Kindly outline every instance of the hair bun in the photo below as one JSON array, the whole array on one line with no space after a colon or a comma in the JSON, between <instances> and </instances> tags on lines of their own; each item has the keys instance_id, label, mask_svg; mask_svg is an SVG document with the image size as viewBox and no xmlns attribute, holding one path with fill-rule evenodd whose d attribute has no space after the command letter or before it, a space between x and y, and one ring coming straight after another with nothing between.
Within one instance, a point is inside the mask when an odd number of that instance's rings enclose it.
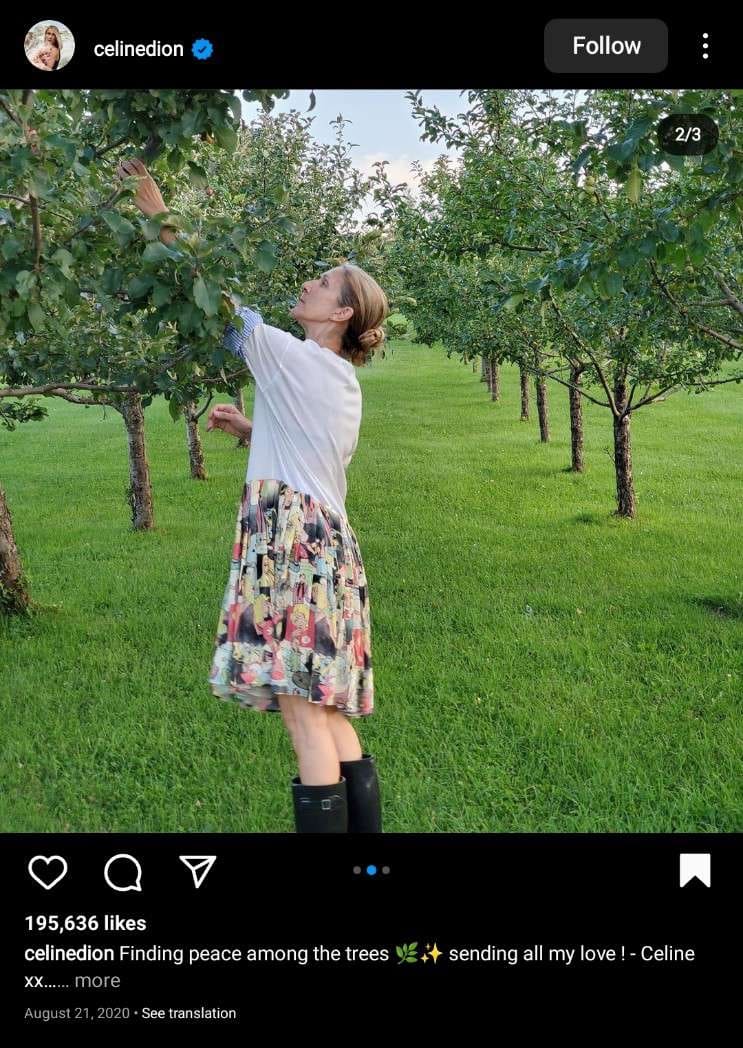
<instances>
[{"instance_id":1,"label":"hair bun","mask_svg":"<svg viewBox=\"0 0 743 1048\"><path fill-rule=\"evenodd\" d=\"M385 337L384 330L380 327L375 327L363 332L359 337L358 341L362 348L367 352L374 349L384 341Z\"/></svg>"}]
</instances>

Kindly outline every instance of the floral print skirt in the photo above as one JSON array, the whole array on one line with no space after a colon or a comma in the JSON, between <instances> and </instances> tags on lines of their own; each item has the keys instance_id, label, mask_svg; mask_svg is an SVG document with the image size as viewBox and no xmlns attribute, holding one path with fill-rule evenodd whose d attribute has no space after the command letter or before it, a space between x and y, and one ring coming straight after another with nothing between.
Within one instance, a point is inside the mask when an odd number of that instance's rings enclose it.
<instances>
[{"instance_id":1,"label":"floral print skirt","mask_svg":"<svg viewBox=\"0 0 743 1048\"><path fill-rule=\"evenodd\" d=\"M331 507L277 479L254 479L244 483L237 516L229 575L220 611L211 670L208 680L214 696L242 707L269 712L281 712L276 694L296 694L314 703L336 707L350 718L371 715L374 705L370 612L367 583L358 542L349 522Z\"/></svg>"}]
</instances>

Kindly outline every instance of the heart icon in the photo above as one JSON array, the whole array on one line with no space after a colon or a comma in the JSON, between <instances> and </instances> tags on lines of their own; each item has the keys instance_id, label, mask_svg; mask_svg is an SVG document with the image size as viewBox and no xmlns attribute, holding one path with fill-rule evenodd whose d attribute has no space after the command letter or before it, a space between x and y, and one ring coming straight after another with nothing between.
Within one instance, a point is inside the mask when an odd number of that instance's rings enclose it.
<instances>
[{"instance_id":1,"label":"heart icon","mask_svg":"<svg viewBox=\"0 0 743 1048\"><path fill-rule=\"evenodd\" d=\"M31 877L35 880L43 887L48 890L55 886L68 873L68 868L66 860L58 855L48 856L36 855L28 862L28 871ZM47 882L52 873L48 867L53 863L61 863L62 867L62 871L52 880L48 884ZM41 871L41 875L35 872L33 866L38 863L42 863L46 864L46 868Z\"/></svg>"}]
</instances>

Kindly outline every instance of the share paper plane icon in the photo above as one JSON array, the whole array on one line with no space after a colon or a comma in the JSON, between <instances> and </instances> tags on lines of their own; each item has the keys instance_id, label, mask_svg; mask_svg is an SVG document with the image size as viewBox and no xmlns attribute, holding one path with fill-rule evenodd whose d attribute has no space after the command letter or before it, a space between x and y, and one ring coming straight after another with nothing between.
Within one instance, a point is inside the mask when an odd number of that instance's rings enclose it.
<instances>
[{"instance_id":1,"label":"share paper plane icon","mask_svg":"<svg viewBox=\"0 0 743 1048\"><path fill-rule=\"evenodd\" d=\"M199 888L207 875L216 859L215 855L208 856L204 855L196 856L180 855L180 860L188 867L192 874L194 882L195 888Z\"/></svg>"}]
</instances>

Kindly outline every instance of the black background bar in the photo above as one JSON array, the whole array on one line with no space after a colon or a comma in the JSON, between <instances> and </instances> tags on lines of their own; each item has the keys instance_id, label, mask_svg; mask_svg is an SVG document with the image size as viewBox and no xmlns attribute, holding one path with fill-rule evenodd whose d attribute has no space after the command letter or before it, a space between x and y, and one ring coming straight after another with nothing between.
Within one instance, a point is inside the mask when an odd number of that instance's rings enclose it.
<instances>
[{"instance_id":1,"label":"black background bar","mask_svg":"<svg viewBox=\"0 0 743 1048\"><path fill-rule=\"evenodd\" d=\"M6 16L0 42L0 78L3 87L133 88L204 87L239 89L281 87L314 89L512 87L620 87L656 85L675 88L708 87L728 88L743 85L743 69L739 53L739 30L734 16L723 17L718 10L710 19L697 10L656 20L668 26L668 61L662 73L620 72L607 60L607 72L554 73L545 64L545 28L552 19L540 19L527 12L481 23L465 12L460 19L422 18L411 12L396 11L393 20L380 13L358 29L337 18L333 10L277 14L252 7L247 17L234 12L218 18L212 6L203 17L188 13L177 19L148 10L145 32L140 21L114 14L86 17L73 11L66 15L63 5L53 13L75 34L75 55L64 69L48 73L35 69L27 60L22 46L27 30L40 19L35 15L19 15L16 9ZM184 43L183 58L93 58L93 45L118 40L145 43L155 40ZM191 44L198 38L210 39L215 50L211 58L202 62L190 55ZM703 58L702 33L707 32L708 58ZM570 19L595 26L605 20ZM617 19L605 19L608 27Z\"/></svg>"}]
</instances>

